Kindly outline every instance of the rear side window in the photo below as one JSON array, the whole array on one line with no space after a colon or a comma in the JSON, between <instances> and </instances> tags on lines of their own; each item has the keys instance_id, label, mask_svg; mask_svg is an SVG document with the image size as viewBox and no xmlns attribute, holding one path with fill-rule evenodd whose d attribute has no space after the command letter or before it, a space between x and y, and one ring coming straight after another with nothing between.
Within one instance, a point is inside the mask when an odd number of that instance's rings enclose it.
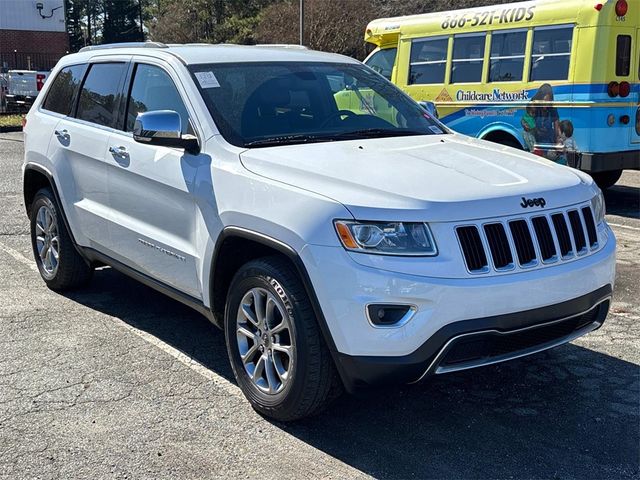
<instances>
[{"instance_id":1,"label":"rear side window","mask_svg":"<svg viewBox=\"0 0 640 480\"><path fill-rule=\"evenodd\" d=\"M125 63L98 63L91 66L81 90L76 117L83 120L105 126L113 126L118 107L120 86L127 67Z\"/></svg>"},{"instance_id":2,"label":"rear side window","mask_svg":"<svg viewBox=\"0 0 640 480\"><path fill-rule=\"evenodd\" d=\"M489 77L489 82L521 81L523 77L527 32L522 30L516 31L492 32Z\"/></svg>"},{"instance_id":3,"label":"rear side window","mask_svg":"<svg viewBox=\"0 0 640 480\"><path fill-rule=\"evenodd\" d=\"M42 107L46 110L65 115L70 115L74 99L76 95L84 73L86 69L86 65L74 65L62 69L53 81L52 85L48 92Z\"/></svg>"},{"instance_id":4,"label":"rear side window","mask_svg":"<svg viewBox=\"0 0 640 480\"><path fill-rule=\"evenodd\" d=\"M617 37L616 58L616 76L627 76L630 74L631 52L631 44L632 40L630 35L620 35Z\"/></svg>"},{"instance_id":5,"label":"rear side window","mask_svg":"<svg viewBox=\"0 0 640 480\"><path fill-rule=\"evenodd\" d=\"M166 72L157 66L138 64L136 70L128 103L126 131L132 131L138 114L149 111L164 110L171 110L177 112L181 117L182 133L187 133L189 126L189 117L185 106L172 80Z\"/></svg>"},{"instance_id":6,"label":"rear side window","mask_svg":"<svg viewBox=\"0 0 640 480\"><path fill-rule=\"evenodd\" d=\"M569 26L551 27L543 27L534 29L534 34L532 55L530 80L535 81L558 80L568 80L573 32L573 25Z\"/></svg>"},{"instance_id":7,"label":"rear side window","mask_svg":"<svg viewBox=\"0 0 640 480\"><path fill-rule=\"evenodd\" d=\"M448 37L435 37L428 39L421 39L413 40L411 46L409 84L435 84L444 83L448 48Z\"/></svg>"},{"instance_id":8,"label":"rear side window","mask_svg":"<svg viewBox=\"0 0 640 480\"><path fill-rule=\"evenodd\" d=\"M387 48L377 52L369 58L365 64L389 80L391 80L392 72L395 61L397 50L397 48Z\"/></svg>"},{"instance_id":9,"label":"rear side window","mask_svg":"<svg viewBox=\"0 0 640 480\"><path fill-rule=\"evenodd\" d=\"M482 78L482 74L485 46L486 33L479 34L459 35L454 36L453 56L451 70L451 83L465 83L480 82Z\"/></svg>"}]
</instances>

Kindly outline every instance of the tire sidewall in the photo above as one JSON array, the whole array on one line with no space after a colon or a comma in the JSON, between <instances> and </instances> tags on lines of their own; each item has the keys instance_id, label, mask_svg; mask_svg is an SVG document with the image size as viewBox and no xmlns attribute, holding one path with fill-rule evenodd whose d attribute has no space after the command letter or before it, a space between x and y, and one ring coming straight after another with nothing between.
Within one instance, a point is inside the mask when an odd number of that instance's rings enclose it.
<instances>
[{"instance_id":1,"label":"tire sidewall","mask_svg":"<svg viewBox=\"0 0 640 480\"><path fill-rule=\"evenodd\" d=\"M237 381L243 392L250 402L261 411L265 413L273 409L288 409L295 405L299 396L304 388L304 379L306 372L306 346L300 335L300 325L296 323L300 316L296 301L287 290L286 286L278 282L278 272L272 272L265 268L251 266L240 271L231 284L225 311L225 332L226 344L232 368ZM245 294L251 289L257 287L263 288L275 295L288 316L295 348L292 368L290 372L291 378L282 391L275 394L267 394L259 390L249 377L240 358L236 337L236 319L239 306Z\"/></svg>"},{"instance_id":2,"label":"tire sidewall","mask_svg":"<svg viewBox=\"0 0 640 480\"><path fill-rule=\"evenodd\" d=\"M49 275L44 268L43 263L38 252L36 240L36 231L37 213L42 206L49 208L56 223L56 227L58 232L58 241L61 243L66 241L60 227L60 218L58 214L58 210L54 200L44 191L39 191L32 203L30 219L30 232L32 248L38 269L45 282L50 283L54 282L59 273L64 260L63 253L63 245L58 250L58 268L54 275Z\"/></svg>"}]
</instances>

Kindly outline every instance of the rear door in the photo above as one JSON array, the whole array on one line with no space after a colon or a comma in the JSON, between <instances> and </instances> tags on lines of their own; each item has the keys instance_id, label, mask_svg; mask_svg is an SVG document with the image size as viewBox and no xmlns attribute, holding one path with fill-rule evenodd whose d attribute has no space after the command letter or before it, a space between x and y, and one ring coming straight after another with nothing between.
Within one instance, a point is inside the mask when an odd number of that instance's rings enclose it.
<instances>
[{"instance_id":1,"label":"rear door","mask_svg":"<svg viewBox=\"0 0 640 480\"><path fill-rule=\"evenodd\" d=\"M57 178L65 195L66 212L74 230L83 244L101 250L106 246L108 234L107 226L108 206L107 177L105 161L107 150L107 143L117 117L121 97L120 93L129 64L126 60L111 59L107 62L97 62L89 64L78 98L76 110L70 116L62 118L56 127L49 149L49 156L56 164Z\"/></svg>"},{"instance_id":2,"label":"rear door","mask_svg":"<svg viewBox=\"0 0 640 480\"><path fill-rule=\"evenodd\" d=\"M187 108L188 102L175 72L161 64L148 60L134 65L121 130L110 135L107 154L110 216L110 238L109 249L117 260L160 281L194 297L200 298L197 276L195 240L197 212L194 195L196 171L200 167L209 168L210 158L204 155L191 155L180 149L142 144L134 141L132 135L135 119L139 113L158 110L173 110L181 115L183 133L194 133L190 124L191 116Z\"/></svg>"}]
</instances>

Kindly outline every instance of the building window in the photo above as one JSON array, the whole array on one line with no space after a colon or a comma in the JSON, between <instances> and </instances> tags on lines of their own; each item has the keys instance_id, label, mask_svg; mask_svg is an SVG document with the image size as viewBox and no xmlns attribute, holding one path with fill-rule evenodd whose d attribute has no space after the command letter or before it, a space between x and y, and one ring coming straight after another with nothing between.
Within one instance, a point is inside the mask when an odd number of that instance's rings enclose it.
<instances>
[{"instance_id":1,"label":"building window","mask_svg":"<svg viewBox=\"0 0 640 480\"><path fill-rule=\"evenodd\" d=\"M412 41L411 48L409 80L408 84L440 84L444 83L448 49L448 37L435 37L426 39L417 39Z\"/></svg>"},{"instance_id":2,"label":"building window","mask_svg":"<svg viewBox=\"0 0 640 480\"><path fill-rule=\"evenodd\" d=\"M521 81L523 77L527 32L524 30L514 30L510 31L492 32L491 42L489 76L489 82L498 82Z\"/></svg>"},{"instance_id":3,"label":"building window","mask_svg":"<svg viewBox=\"0 0 640 480\"><path fill-rule=\"evenodd\" d=\"M569 70L573 31L573 25L562 25L564 26L543 27L535 28L533 43L530 80L535 81L560 80L567 80L569 75Z\"/></svg>"},{"instance_id":4,"label":"building window","mask_svg":"<svg viewBox=\"0 0 640 480\"><path fill-rule=\"evenodd\" d=\"M479 34L466 34L454 36L453 54L451 69L451 83L466 83L481 82L485 47L486 32Z\"/></svg>"}]
</instances>

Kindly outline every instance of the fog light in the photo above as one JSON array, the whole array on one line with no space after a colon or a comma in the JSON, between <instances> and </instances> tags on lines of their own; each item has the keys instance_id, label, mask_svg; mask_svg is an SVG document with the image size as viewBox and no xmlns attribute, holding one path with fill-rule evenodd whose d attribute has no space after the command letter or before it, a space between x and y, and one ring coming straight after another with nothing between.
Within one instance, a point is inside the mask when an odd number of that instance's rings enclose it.
<instances>
[{"instance_id":1,"label":"fog light","mask_svg":"<svg viewBox=\"0 0 640 480\"><path fill-rule=\"evenodd\" d=\"M375 326L400 326L407 322L412 317L416 310L415 306L407 305L377 304L369 304L367 307L367 315L370 322Z\"/></svg>"},{"instance_id":2,"label":"fog light","mask_svg":"<svg viewBox=\"0 0 640 480\"><path fill-rule=\"evenodd\" d=\"M609 114L607 118L607 123L610 127L614 125L616 116L612 114Z\"/></svg>"},{"instance_id":3,"label":"fog light","mask_svg":"<svg viewBox=\"0 0 640 480\"><path fill-rule=\"evenodd\" d=\"M620 122L625 125L629 124L630 120L630 119L629 115L624 115L620 117Z\"/></svg>"}]
</instances>

